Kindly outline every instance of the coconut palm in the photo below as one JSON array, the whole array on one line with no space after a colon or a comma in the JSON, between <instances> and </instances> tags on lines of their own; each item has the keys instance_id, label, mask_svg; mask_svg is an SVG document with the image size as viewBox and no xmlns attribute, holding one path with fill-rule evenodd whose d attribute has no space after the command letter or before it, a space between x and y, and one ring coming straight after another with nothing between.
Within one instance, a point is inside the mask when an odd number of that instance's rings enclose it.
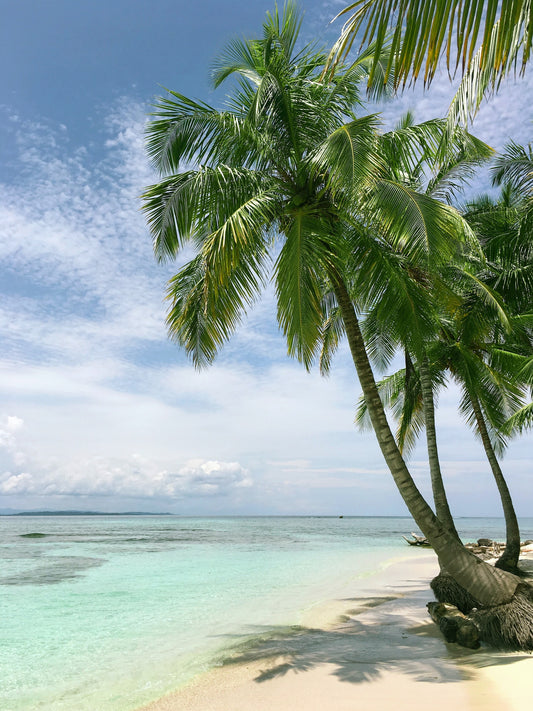
<instances>
[{"instance_id":1,"label":"coconut palm","mask_svg":"<svg viewBox=\"0 0 533 711\"><path fill-rule=\"evenodd\" d=\"M517 410L524 394L524 387L533 382L531 366L532 361L531 319L524 318L523 309L531 304L531 239L523 239L523 227L517 192L506 188L497 204L485 196L467 206L467 215L479 235L486 259L476 262L477 272L473 282L454 271L454 284L463 283L463 299L460 305L454 305L453 319L448 316L441 320L438 336L425 353L431 364L431 379L441 387L444 383L444 372L448 371L463 390L460 410L481 440L499 492L506 522L506 548L497 565L504 569L516 571L520 549L520 533L510 493L498 460L506 445L506 419L514 410L513 421L524 415L526 408ZM393 410L399 423L397 438L401 449L411 445L425 423L423 373L429 378L427 362L424 367L408 358L404 370L388 377L379 384L383 399ZM505 293L509 308L517 313L516 318L503 316L507 328L502 328L499 317L502 313L495 295L491 303L479 301L479 289L472 293L472 284L478 285L481 279L489 290L500 288ZM358 411L358 420L364 422L366 412L363 402Z\"/></svg>"},{"instance_id":2,"label":"coconut palm","mask_svg":"<svg viewBox=\"0 0 533 711\"><path fill-rule=\"evenodd\" d=\"M522 146L511 141L496 159L492 170L493 184L501 186L501 193L497 203L487 197L478 199L476 203L467 207L469 221L480 235L488 258L492 266L491 285L500 292L512 310L515 329L512 333L520 338L513 345L513 350L526 358L525 362L511 362L510 366L521 380L530 385L530 394L533 395L533 193L533 153L531 145ZM533 423L532 404L528 403L512 417L509 423L510 432L515 425L520 431Z\"/></svg>"},{"instance_id":3,"label":"coconut palm","mask_svg":"<svg viewBox=\"0 0 533 711\"><path fill-rule=\"evenodd\" d=\"M514 178L515 187L507 184L502 188L500 199L496 202L487 197L482 197L467 206L465 215L478 234L487 260L480 276L491 288L501 293L511 318L507 329L494 321L488 348L483 343L487 335L485 313L481 313L473 302L470 308L470 316L463 319L462 328L464 334L474 325L474 333L470 339L460 338L461 343L467 343L469 355L480 350L489 358L489 365L499 373L507 393L511 393L509 382L515 387L515 397L511 405L512 416L511 423L516 422L529 405L518 408L517 388L523 389L518 394L523 396L527 387L533 385L533 335L531 307L533 299L533 243L531 239L531 196L523 191L528 178L524 165L525 151L512 143L511 161L507 154L496 160L495 183L506 177ZM502 431L511 434L514 428L501 420L502 407L497 407L491 414L481 399L476 397L474 384L469 374L475 365L463 359L465 368L463 379L468 389L471 408L502 499L507 529L507 547L498 565L509 569L516 566L519 553L519 533L511 498L496 455L505 439ZM486 424L495 424L499 439L491 437Z\"/></svg>"},{"instance_id":4,"label":"coconut palm","mask_svg":"<svg viewBox=\"0 0 533 711\"><path fill-rule=\"evenodd\" d=\"M368 342L372 344L378 334L381 348L386 337L391 344L394 333L405 352L408 366L414 357L417 363L418 381L421 388L421 405L423 409L429 465L436 514L440 520L454 535L458 537L444 486L438 452L433 385L427 354L427 346L436 338L439 325L439 298L458 304L460 299L448 286L444 290L442 280L427 261L423 265L419 259L417 264L405 264L403 271L406 280L416 280L425 291L426 307L423 311L412 312L412 321L397 316L388 303L385 309L380 299L369 305L371 309L364 324ZM418 191L451 203L476 168L492 155L492 150L485 144L458 127L449 135L444 121L438 121L442 131L440 143L435 146L424 144L420 150L401 151L403 131L413 125L413 117L408 113L402 120L396 130L382 136L388 169L392 178L402 181ZM431 305L432 324L427 323ZM389 345L388 351L391 355L395 349Z\"/></svg>"},{"instance_id":5,"label":"coconut palm","mask_svg":"<svg viewBox=\"0 0 533 711\"><path fill-rule=\"evenodd\" d=\"M482 442L500 497L506 525L506 546L496 566L517 573L520 550L520 535L518 523L511 495L497 456L503 453L507 439L504 428L510 408L515 410L522 394L521 388L504 373L498 371L494 364L487 363L485 355L478 352L474 344L465 342L450 328L444 329L440 339L428 351L428 359L431 363L431 375L433 387L445 385L445 373L449 372L461 389L460 411ZM404 369L386 377L378 385L384 404L391 408L398 423L397 440L402 451L409 451L425 423L425 416L419 371L416 363L411 363L409 370ZM357 420L364 426L366 418L366 409L363 401L358 407ZM482 350L489 351L489 345Z\"/></svg>"},{"instance_id":6,"label":"coconut palm","mask_svg":"<svg viewBox=\"0 0 533 711\"><path fill-rule=\"evenodd\" d=\"M276 286L279 324L286 337L289 352L310 368L319 352L325 316L323 294L331 292L336 303L381 450L409 511L433 544L443 564L481 605L496 605L523 597L516 577L492 568L473 556L445 529L418 491L390 431L365 348L349 281L358 259L361 267L372 262L385 298L403 300L405 309L424 306L421 293L414 302L399 291L394 298L394 261L379 261L382 240L405 244L404 252L413 262L419 253L441 261L454 260L467 229L456 210L387 178L377 136L377 117L356 115L364 66L339 67L328 84L320 80L326 56L310 47L295 52L300 17L290 3L282 14L267 15L261 40L233 41L214 68L215 86L231 76L237 81L225 109L221 111L173 92L160 100L148 130L147 148L163 178L145 191L144 202L158 259L174 258L188 242L197 252L169 283L168 331L200 367L211 363L271 274ZM533 636L528 627L524 640L508 639L508 644L533 646ZM368 227L376 224L375 235Z\"/></svg>"}]
</instances>

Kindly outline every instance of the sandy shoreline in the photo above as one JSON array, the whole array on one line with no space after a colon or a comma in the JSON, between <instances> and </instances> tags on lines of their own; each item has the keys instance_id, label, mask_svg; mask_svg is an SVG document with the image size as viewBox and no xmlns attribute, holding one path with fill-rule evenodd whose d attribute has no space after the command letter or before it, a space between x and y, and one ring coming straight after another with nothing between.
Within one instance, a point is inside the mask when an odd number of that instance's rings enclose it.
<instances>
[{"instance_id":1,"label":"sandy shoreline","mask_svg":"<svg viewBox=\"0 0 533 711\"><path fill-rule=\"evenodd\" d=\"M457 711L521 711L530 705L533 655L501 652L485 649L472 651L445 642L424 607L432 597L427 583L437 573L436 557L429 553L422 557L396 562L358 588L354 596L314 607L307 611L301 626L282 630L250 645L243 644L221 667L211 670L177 691L144 707L142 711L323 711L377 711L393 708L397 711L423 711L453 708Z\"/></svg>"}]
</instances>

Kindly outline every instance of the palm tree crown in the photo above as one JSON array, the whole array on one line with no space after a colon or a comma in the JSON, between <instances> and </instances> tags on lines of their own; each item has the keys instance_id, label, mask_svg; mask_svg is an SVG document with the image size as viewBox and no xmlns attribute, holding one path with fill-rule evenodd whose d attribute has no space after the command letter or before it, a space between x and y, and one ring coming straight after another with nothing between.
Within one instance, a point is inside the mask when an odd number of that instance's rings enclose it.
<instances>
[{"instance_id":1,"label":"palm tree crown","mask_svg":"<svg viewBox=\"0 0 533 711\"><path fill-rule=\"evenodd\" d=\"M199 367L212 361L219 347L231 335L247 307L255 300L269 275L274 254L273 270L278 300L278 317L290 351L309 368L321 344L323 321L323 282L328 274L345 271L345 265L356 256L352 241L366 231L365 259L372 241L374 253L380 244L368 237L368 224L379 224L381 233L403 243L405 251L418 259L430 254L445 259L457 251L457 235L461 239L468 230L455 211L388 177L386 170L386 142L378 143L378 119L374 114L358 117L354 111L361 106L360 89L373 53L365 54L349 68L338 67L330 82L319 80L326 56L312 47L294 51L300 20L294 6L289 3L281 19L277 12L267 15L262 39L232 42L214 66L215 86L235 75L238 84L222 112L173 92L160 100L148 131L148 150L164 179L144 192L145 208L154 238L154 249L159 259L173 258L188 240L194 243L198 254L170 282L168 296L171 303L168 319L169 332L191 355ZM416 143L436 146L444 128L436 122L419 127L405 127L388 149L412 153ZM272 252L272 242L280 234L284 238ZM195 168L183 169L192 162Z\"/></svg>"}]
</instances>

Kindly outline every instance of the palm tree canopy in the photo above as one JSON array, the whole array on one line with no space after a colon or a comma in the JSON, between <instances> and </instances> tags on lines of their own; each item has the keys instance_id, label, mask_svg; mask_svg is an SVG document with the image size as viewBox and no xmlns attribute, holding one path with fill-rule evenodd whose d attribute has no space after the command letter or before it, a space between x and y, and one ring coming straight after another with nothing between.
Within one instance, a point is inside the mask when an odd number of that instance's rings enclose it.
<instances>
[{"instance_id":1,"label":"palm tree canopy","mask_svg":"<svg viewBox=\"0 0 533 711\"><path fill-rule=\"evenodd\" d=\"M278 320L287 340L289 352L309 367L318 353L323 333L325 280L359 258L360 272L380 250L382 239L402 245L402 253L410 260L452 260L469 229L455 210L395 180L387 173L387 141L379 139L377 115L358 115L362 79L366 76L370 53L349 67L338 66L330 82L320 81L326 55L312 47L295 50L301 16L290 2L281 17L277 11L267 15L261 39L232 41L214 66L214 85L232 77L237 81L223 111L173 92L160 99L148 130L146 146L163 180L147 189L143 197L158 259L172 259L191 241L197 253L169 283L168 297L171 304L167 322L171 336L185 347L198 367L210 363L258 295L272 272L278 297ZM444 129L442 122L428 122L417 127L403 126L388 147L416 157L422 148L437 155ZM391 283L386 274L392 263L374 271L381 281L367 282L376 291ZM456 139L470 155L476 146L460 136ZM414 303L411 293L404 295L405 304ZM358 251L353 246L358 240L365 244ZM376 227L371 237L369 225Z\"/></svg>"},{"instance_id":2,"label":"palm tree canopy","mask_svg":"<svg viewBox=\"0 0 533 711\"><path fill-rule=\"evenodd\" d=\"M496 88L503 77L520 63L520 71L523 72L530 56L533 34L533 19L531 11L531 0L410 0L357 0L348 5L337 17L348 16L339 39L332 49L330 60L333 64L346 56L356 39L363 46L374 41L378 51L386 43L390 43L390 58L384 73L385 81L392 73L395 87L405 86L408 81L415 83L423 71L424 86L429 86L444 53L449 73L455 73L459 67L468 80L460 91L464 99L468 98L470 110L478 105L487 87ZM371 70L369 77L370 86L376 81L378 73Z\"/></svg>"}]
</instances>

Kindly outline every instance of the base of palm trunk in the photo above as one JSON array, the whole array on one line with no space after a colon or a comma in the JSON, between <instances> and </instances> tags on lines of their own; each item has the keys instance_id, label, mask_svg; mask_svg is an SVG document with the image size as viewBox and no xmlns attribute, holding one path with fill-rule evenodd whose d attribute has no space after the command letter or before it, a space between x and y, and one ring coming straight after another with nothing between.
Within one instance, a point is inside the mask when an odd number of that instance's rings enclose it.
<instances>
[{"instance_id":1,"label":"base of palm trunk","mask_svg":"<svg viewBox=\"0 0 533 711\"><path fill-rule=\"evenodd\" d=\"M431 581L430 586L436 598L439 602L448 603L458 608L462 613L467 614L474 608L481 608L480 604L465 588L458 584L452 576L445 572L441 572Z\"/></svg>"},{"instance_id":2,"label":"base of palm trunk","mask_svg":"<svg viewBox=\"0 0 533 711\"><path fill-rule=\"evenodd\" d=\"M495 648L511 650L533 651L533 587L525 583L518 586L512 599L507 603L492 607L473 610L468 616L478 628L481 641Z\"/></svg>"},{"instance_id":3,"label":"base of palm trunk","mask_svg":"<svg viewBox=\"0 0 533 711\"><path fill-rule=\"evenodd\" d=\"M511 600L507 603L489 607L483 607L461 586L449 574L441 572L438 576L431 581L431 587L438 601L448 603L455 606L473 622L479 631L479 637L482 642L492 647L509 650L533 651L533 587L527 583L519 584Z\"/></svg>"}]
</instances>

